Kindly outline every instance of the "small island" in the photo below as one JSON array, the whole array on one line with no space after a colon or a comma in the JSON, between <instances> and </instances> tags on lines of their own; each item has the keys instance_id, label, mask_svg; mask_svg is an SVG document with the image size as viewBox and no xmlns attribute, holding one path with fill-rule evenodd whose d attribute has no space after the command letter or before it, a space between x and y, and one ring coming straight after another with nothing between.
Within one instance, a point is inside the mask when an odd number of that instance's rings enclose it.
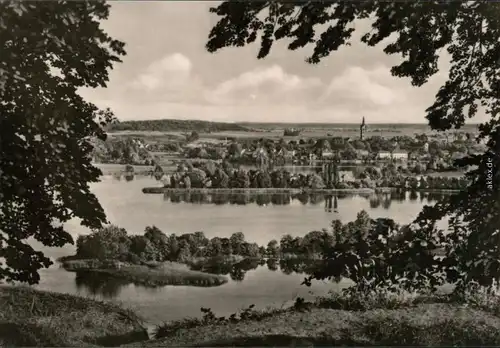
<instances>
[{"instance_id":1,"label":"small island","mask_svg":"<svg viewBox=\"0 0 500 348\"><path fill-rule=\"evenodd\" d=\"M193 259L188 260L183 257L184 250L177 240L175 235L168 237L155 227L147 227L144 235L129 235L125 229L112 225L96 231L88 235L80 235L77 240L77 251L75 255L63 257L58 260L65 270L81 273L95 273L99 275L116 278L138 285L153 287L169 285L184 285L208 287L222 285L229 280L224 276L190 269L189 264Z\"/></svg>"}]
</instances>

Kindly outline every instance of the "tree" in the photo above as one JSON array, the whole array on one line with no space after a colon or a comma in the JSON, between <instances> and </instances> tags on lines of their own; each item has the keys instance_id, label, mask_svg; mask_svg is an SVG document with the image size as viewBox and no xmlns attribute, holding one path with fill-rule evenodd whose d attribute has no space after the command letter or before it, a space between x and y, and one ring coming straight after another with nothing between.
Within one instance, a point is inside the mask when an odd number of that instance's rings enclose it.
<instances>
[{"instance_id":1,"label":"tree","mask_svg":"<svg viewBox=\"0 0 500 348\"><path fill-rule=\"evenodd\" d=\"M239 255L241 254L242 250L242 245L245 241L245 237L243 233L242 232L238 232L232 234L229 240L230 240L231 247L234 254Z\"/></svg>"},{"instance_id":2,"label":"tree","mask_svg":"<svg viewBox=\"0 0 500 348\"><path fill-rule=\"evenodd\" d=\"M230 144L228 148L228 155L231 157L235 158L239 157L242 151L242 147L241 144L233 142L233 143Z\"/></svg>"},{"instance_id":3,"label":"tree","mask_svg":"<svg viewBox=\"0 0 500 348\"><path fill-rule=\"evenodd\" d=\"M191 142L195 141L199 139L199 135L197 131L192 131L190 135L187 137L187 141L190 142Z\"/></svg>"},{"instance_id":4,"label":"tree","mask_svg":"<svg viewBox=\"0 0 500 348\"><path fill-rule=\"evenodd\" d=\"M370 46L386 43L384 52L388 54L401 54L402 63L391 68L391 73L397 77L410 77L412 85L420 87L439 71L437 63L443 48L451 55L451 63L448 79L437 93L435 101L425 112L431 129L444 131L463 127L466 118L474 118L480 107L492 119L480 125L478 141L486 139L487 149L482 155L471 155L455 162L460 167L475 166L467 175L470 180L469 186L459 193L445 197L433 207L425 207L415 221L419 231L418 238L429 239L436 235L436 222L447 216L452 232L443 237L440 243L449 244L443 263L458 264L465 275L459 281L479 279L481 273L473 273L492 264L499 265L499 272L489 270L489 279L500 278L500 199L500 119L499 114L500 66L497 59L500 48L500 4L483 0L465 2L377 2L373 1L357 2L294 2L282 1L248 2L226 1L210 11L221 17L210 33L207 48L210 53L231 45L240 47L261 39L258 58L266 57L276 41L286 39L290 50L301 48L310 43L314 45L311 56L307 58L307 62L316 63L344 45L348 45L355 28L350 24L359 19L373 19L371 31L362 36L361 41ZM318 35L317 28L320 24L322 32ZM471 241L469 245L458 241ZM475 268L467 268L473 264Z\"/></svg>"},{"instance_id":5,"label":"tree","mask_svg":"<svg viewBox=\"0 0 500 348\"><path fill-rule=\"evenodd\" d=\"M191 187L196 188L203 188L205 185L207 177L207 175L202 169L196 168L191 169L187 174L187 178L188 176L190 180Z\"/></svg>"},{"instance_id":6,"label":"tree","mask_svg":"<svg viewBox=\"0 0 500 348\"><path fill-rule=\"evenodd\" d=\"M281 252L284 253L293 253L293 238L291 235L287 234L283 236L282 237L279 244L281 249Z\"/></svg>"},{"instance_id":7,"label":"tree","mask_svg":"<svg viewBox=\"0 0 500 348\"><path fill-rule=\"evenodd\" d=\"M113 225L110 225L95 231L88 235L79 236L77 243L77 256L81 258L89 258L102 260L109 259L119 259L123 256L127 255L129 251L130 243L126 230Z\"/></svg>"},{"instance_id":8,"label":"tree","mask_svg":"<svg viewBox=\"0 0 500 348\"><path fill-rule=\"evenodd\" d=\"M158 261L164 261L168 256L168 238L160 229L155 226L149 226L145 228L144 238L150 241L152 246L157 250L157 257Z\"/></svg>"},{"instance_id":9,"label":"tree","mask_svg":"<svg viewBox=\"0 0 500 348\"><path fill-rule=\"evenodd\" d=\"M223 248L221 238L217 237L213 237L210 241L207 247L207 255L213 257L219 256L222 254Z\"/></svg>"},{"instance_id":10,"label":"tree","mask_svg":"<svg viewBox=\"0 0 500 348\"><path fill-rule=\"evenodd\" d=\"M269 188L272 186L272 182L271 177L268 171L262 171L257 174L258 189L259 188Z\"/></svg>"},{"instance_id":11,"label":"tree","mask_svg":"<svg viewBox=\"0 0 500 348\"><path fill-rule=\"evenodd\" d=\"M344 150L342 152L342 158L348 160L353 160L357 159L357 153L352 144L348 143L347 143Z\"/></svg>"},{"instance_id":12,"label":"tree","mask_svg":"<svg viewBox=\"0 0 500 348\"><path fill-rule=\"evenodd\" d=\"M74 241L61 224L75 217L81 218L83 226L98 229L106 222L106 216L96 197L89 191L89 183L96 182L101 174L100 170L91 165L92 137L105 140L106 134L101 127L110 122L113 116L110 110L100 110L93 104L85 101L76 91L81 87L106 87L109 71L114 63L121 61L119 57L125 54L124 44L109 37L100 26L100 21L107 19L110 7L103 2L28 2L2 1L0 5L0 121L1 126L0 149L1 174L0 191L0 258L5 260L0 266L0 279L21 281L33 284L39 281L38 270L51 264L51 260L25 242L32 237L46 246L61 247Z\"/></svg>"},{"instance_id":13,"label":"tree","mask_svg":"<svg viewBox=\"0 0 500 348\"><path fill-rule=\"evenodd\" d=\"M161 255L159 251L153 244L149 239L144 236L136 235L130 237L131 244L129 250L130 254L135 256L128 257L133 261L137 260L148 261L163 261L159 259Z\"/></svg>"},{"instance_id":14,"label":"tree","mask_svg":"<svg viewBox=\"0 0 500 348\"><path fill-rule=\"evenodd\" d=\"M274 239L270 241L269 240L266 251L268 257L274 258L278 258L279 256L279 246L278 242Z\"/></svg>"}]
</instances>

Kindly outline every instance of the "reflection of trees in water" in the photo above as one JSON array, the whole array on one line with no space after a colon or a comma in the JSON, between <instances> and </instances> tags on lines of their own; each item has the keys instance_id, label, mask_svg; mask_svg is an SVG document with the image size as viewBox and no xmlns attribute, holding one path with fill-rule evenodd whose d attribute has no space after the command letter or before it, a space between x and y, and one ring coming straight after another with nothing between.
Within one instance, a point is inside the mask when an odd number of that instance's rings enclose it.
<instances>
[{"instance_id":1,"label":"reflection of trees in water","mask_svg":"<svg viewBox=\"0 0 500 348\"><path fill-rule=\"evenodd\" d=\"M271 196L267 194L257 194L255 198L255 203L260 206L265 206L270 204L271 202Z\"/></svg>"},{"instance_id":2,"label":"reflection of trees in water","mask_svg":"<svg viewBox=\"0 0 500 348\"><path fill-rule=\"evenodd\" d=\"M432 202L436 201L441 200L445 197L446 194L445 193L437 192L426 192L426 197L429 202Z\"/></svg>"},{"instance_id":3,"label":"reflection of trees in water","mask_svg":"<svg viewBox=\"0 0 500 348\"><path fill-rule=\"evenodd\" d=\"M379 195L372 197L369 200L370 208L374 209L378 208L381 204L381 200Z\"/></svg>"},{"instance_id":4,"label":"reflection of trees in water","mask_svg":"<svg viewBox=\"0 0 500 348\"><path fill-rule=\"evenodd\" d=\"M133 174L125 174L124 177L127 182L133 181L135 177L135 175Z\"/></svg>"},{"instance_id":5,"label":"reflection of trees in water","mask_svg":"<svg viewBox=\"0 0 500 348\"><path fill-rule=\"evenodd\" d=\"M266 263L265 260L253 259L245 259L235 264L225 262L215 261L202 264L194 265L190 267L193 270L201 271L221 275L228 275L234 281L243 281L246 273L251 270L254 270Z\"/></svg>"},{"instance_id":6,"label":"reflection of trees in water","mask_svg":"<svg viewBox=\"0 0 500 348\"><path fill-rule=\"evenodd\" d=\"M94 296L98 295L104 298L109 299L116 298L119 294L122 288L130 283L125 280L116 278L93 272L76 272L75 282L77 289L82 289Z\"/></svg>"},{"instance_id":7,"label":"reflection of trees in water","mask_svg":"<svg viewBox=\"0 0 500 348\"><path fill-rule=\"evenodd\" d=\"M344 199L354 195L351 194L346 192L339 192L335 195L340 199ZM367 196L364 194L360 193L357 195L362 196Z\"/></svg>"},{"instance_id":8,"label":"reflection of trees in water","mask_svg":"<svg viewBox=\"0 0 500 348\"><path fill-rule=\"evenodd\" d=\"M277 205L289 205L291 200L291 195L289 194L273 194L271 198L271 200L272 204Z\"/></svg>"},{"instance_id":9,"label":"reflection of trees in water","mask_svg":"<svg viewBox=\"0 0 500 348\"><path fill-rule=\"evenodd\" d=\"M286 260L280 260L279 263L281 271L285 274L290 274L294 273L307 275L311 275L315 272L320 270L320 266L322 265L322 260L294 259L290 259Z\"/></svg>"},{"instance_id":10,"label":"reflection of trees in water","mask_svg":"<svg viewBox=\"0 0 500 348\"><path fill-rule=\"evenodd\" d=\"M321 204L325 199L325 195L313 194L311 196L310 194L309 200L310 204L314 205Z\"/></svg>"},{"instance_id":11,"label":"reflection of trees in water","mask_svg":"<svg viewBox=\"0 0 500 348\"><path fill-rule=\"evenodd\" d=\"M164 200L174 203L178 203L183 202L196 204L209 203L219 205L227 204L238 205L244 205L254 203L260 206L263 206L271 204L276 205L288 205L294 198L291 194L287 193L273 194L254 194L249 192L241 193L208 193L192 191L178 192L168 191L164 193Z\"/></svg>"},{"instance_id":12,"label":"reflection of trees in water","mask_svg":"<svg viewBox=\"0 0 500 348\"><path fill-rule=\"evenodd\" d=\"M307 205L309 202L309 194L305 193L300 193L291 198L294 199L296 199L302 203L300 204Z\"/></svg>"},{"instance_id":13,"label":"reflection of trees in water","mask_svg":"<svg viewBox=\"0 0 500 348\"><path fill-rule=\"evenodd\" d=\"M382 204L383 208L387 210L390 209L392 201L391 202L390 196L385 196L382 202Z\"/></svg>"},{"instance_id":14,"label":"reflection of trees in water","mask_svg":"<svg viewBox=\"0 0 500 348\"><path fill-rule=\"evenodd\" d=\"M271 271L277 271L278 269L279 264L277 259L268 259L266 262L267 268Z\"/></svg>"},{"instance_id":15,"label":"reflection of trees in water","mask_svg":"<svg viewBox=\"0 0 500 348\"><path fill-rule=\"evenodd\" d=\"M411 191L410 191L409 195L409 199L410 201L414 201L418 200L418 192L417 192L413 190Z\"/></svg>"},{"instance_id":16,"label":"reflection of trees in water","mask_svg":"<svg viewBox=\"0 0 500 348\"><path fill-rule=\"evenodd\" d=\"M329 195L325 196L325 211L328 212L337 212L338 210L338 201L337 196L336 196Z\"/></svg>"},{"instance_id":17,"label":"reflection of trees in water","mask_svg":"<svg viewBox=\"0 0 500 348\"><path fill-rule=\"evenodd\" d=\"M339 200L354 196L352 194L340 193L334 195L319 193L315 194L305 193L289 194L291 193L277 193L273 194L244 192L246 193L210 193L195 191L168 191L164 193L164 200L174 203L179 203L184 202L193 204L238 205L257 204L258 206L277 205L288 205L293 201L298 201L304 205L316 205L323 204L327 212L336 211L338 206L342 204ZM427 192L411 191L408 193L402 190L394 190L389 193L367 194L357 194L355 195L369 200L370 208L375 209L381 206L386 210L390 209L393 201L401 202L409 200L414 201L418 199L422 200L426 199L430 202L435 201L442 198L446 193L438 192Z\"/></svg>"},{"instance_id":18,"label":"reflection of trees in water","mask_svg":"<svg viewBox=\"0 0 500 348\"><path fill-rule=\"evenodd\" d=\"M402 190L392 190L390 194L390 199L394 201L397 201L402 202L406 200L406 192Z\"/></svg>"},{"instance_id":19,"label":"reflection of trees in water","mask_svg":"<svg viewBox=\"0 0 500 348\"><path fill-rule=\"evenodd\" d=\"M216 262L209 264L200 265L191 267L192 269L216 274L229 276L234 281L244 281L246 272L257 269L260 266L266 265L269 270L275 272L279 270L284 274L289 275L293 273L307 275L311 275L315 272L321 270L322 260L294 259L289 259L285 260L271 259L264 260L252 259L247 259L235 264Z\"/></svg>"},{"instance_id":20,"label":"reflection of trees in water","mask_svg":"<svg viewBox=\"0 0 500 348\"><path fill-rule=\"evenodd\" d=\"M390 209L392 203L393 197L392 193L380 193L376 194L368 195L367 199L369 200L370 208L375 209L380 207L381 206L386 210Z\"/></svg>"}]
</instances>

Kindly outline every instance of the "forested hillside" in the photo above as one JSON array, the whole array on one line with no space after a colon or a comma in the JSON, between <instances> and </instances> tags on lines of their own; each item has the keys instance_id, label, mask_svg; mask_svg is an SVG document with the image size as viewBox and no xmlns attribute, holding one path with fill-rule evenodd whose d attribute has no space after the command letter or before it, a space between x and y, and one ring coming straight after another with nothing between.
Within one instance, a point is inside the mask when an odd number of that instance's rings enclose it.
<instances>
[{"instance_id":1,"label":"forested hillside","mask_svg":"<svg viewBox=\"0 0 500 348\"><path fill-rule=\"evenodd\" d=\"M188 131L209 132L232 131L248 131L249 129L240 125L232 123L212 122L197 120L185 120L164 119L160 120L129 121L115 123L110 127L109 131L167 131Z\"/></svg>"}]
</instances>

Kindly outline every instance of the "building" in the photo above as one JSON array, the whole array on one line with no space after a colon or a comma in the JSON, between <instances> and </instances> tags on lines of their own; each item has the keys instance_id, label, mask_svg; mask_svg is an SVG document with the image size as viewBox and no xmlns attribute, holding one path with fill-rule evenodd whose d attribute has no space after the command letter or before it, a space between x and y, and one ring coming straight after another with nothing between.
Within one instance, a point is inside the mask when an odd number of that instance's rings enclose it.
<instances>
[{"instance_id":1,"label":"building","mask_svg":"<svg viewBox=\"0 0 500 348\"><path fill-rule=\"evenodd\" d=\"M398 151L393 151L391 154L391 158L394 160L408 160L408 152L403 150L396 150Z\"/></svg>"},{"instance_id":2,"label":"building","mask_svg":"<svg viewBox=\"0 0 500 348\"><path fill-rule=\"evenodd\" d=\"M364 138L364 133L366 132L366 128L365 119L363 116L362 121L362 122L360 126L360 139L363 140Z\"/></svg>"},{"instance_id":3,"label":"building","mask_svg":"<svg viewBox=\"0 0 500 348\"><path fill-rule=\"evenodd\" d=\"M335 155L335 153L330 150L324 150L326 151L322 151L321 156L322 160L323 159L333 158Z\"/></svg>"},{"instance_id":4,"label":"building","mask_svg":"<svg viewBox=\"0 0 500 348\"><path fill-rule=\"evenodd\" d=\"M355 181L355 179L354 174L352 170L348 170L344 171L345 170L340 170L339 173L340 180L343 182L350 182Z\"/></svg>"},{"instance_id":5,"label":"building","mask_svg":"<svg viewBox=\"0 0 500 348\"><path fill-rule=\"evenodd\" d=\"M380 151L377 156L378 159L388 159L392 158L391 153L392 152L386 151Z\"/></svg>"},{"instance_id":6,"label":"building","mask_svg":"<svg viewBox=\"0 0 500 348\"><path fill-rule=\"evenodd\" d=\"M346 142L344 138L340 137L334 137L331 139L331 143L334 145L344 145Z\"/></svg>"},{"instance_id":7,"label":"building","mask_svg":"<svg viewBox=\"0 0 500 348\"><path fill-rule=\"evenodd\" d=\"M377 158L379 159L383 159L402 160L408 160L408 152L403 150L396 150L391 152L387 151L380 151L378 154Z\"/></svg>"},{"instance_id":8,"label":"building","mask_svg":"<svg viewBox=\"0 0 500 348\"><path fill-rule=\"evenodd\" d=\"M369 156L369 151L367 150L358 149L354 151L356 152L356 153L359 158L363 158Z\"/></svg>"}]
</instances>

